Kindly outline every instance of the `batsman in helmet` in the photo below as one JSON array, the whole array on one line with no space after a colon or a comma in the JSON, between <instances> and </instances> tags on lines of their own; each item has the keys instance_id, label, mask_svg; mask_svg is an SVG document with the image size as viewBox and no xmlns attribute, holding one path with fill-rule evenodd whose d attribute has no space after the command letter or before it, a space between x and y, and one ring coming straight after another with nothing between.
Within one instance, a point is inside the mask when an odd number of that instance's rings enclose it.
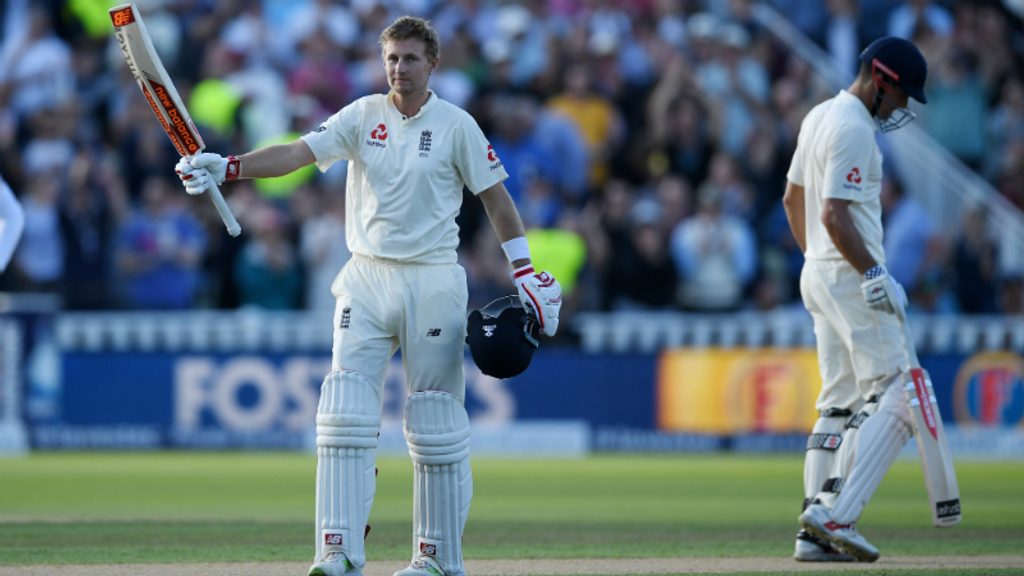
<instances>
[{"instance_id":1,"label":"batsman in helmet","mask_svg":"<svg viewBox=\"0 0 1024 576\"><path fill-rule=\"evenodd\" d=\"M803 303L813 318L822 388L816 403L819 415L808 440L804 473L804 508L794 556L799 561L875 561L879 550L856 531L855 524L890 466L912 433L912 423L900 383L902 356L901 326L897 317L908 305L904 289L886 269L880 199L883 159L875 135L905 126L915 116L908 108L909 98L925 104L926 60L914 44L899 37L883 37L870 44L861 54L859 73L849 87L811 110L804 118L787 178L783 203L791 231L805 254L800 284Z\"/></svg>"}]
</instances>

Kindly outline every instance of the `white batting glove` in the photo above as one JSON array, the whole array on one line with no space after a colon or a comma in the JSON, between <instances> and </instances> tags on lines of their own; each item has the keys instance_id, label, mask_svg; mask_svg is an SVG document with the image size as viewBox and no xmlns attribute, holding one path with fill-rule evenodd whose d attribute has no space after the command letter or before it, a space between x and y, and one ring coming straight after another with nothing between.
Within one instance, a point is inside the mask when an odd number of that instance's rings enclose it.
<instances>
[{"instance_id":1,"label":"white batting glove","mask_svg":"<svg viewBox=\"0 0 1024 576\"><path fill-rule=\"evenodd\" d=\"M538 320L542 332L547 336L554 336L557 331L559 320L559 313L562 302L560 284L547 272L535 272L533 266L528 264L513 271L513 279L524 307L534 313Z\"/></svg>"},{"instance_id":2,"label":"white batting glove","mask_svg":"<svg viewBox=\"0 0 1024 576\"><path fill-rule=\"evenodd\" d=\"M861 289L866 302L869 307L876 310L892 314L897 314L905 310L908 303L905 291L901 285L889 274L884 266L877 265L865 273L864 280L861 284Z\"/></svg>"},{"instance_id":3,"label":"white batting glove","mask_svg":"<svg viewBox=\"0 0 1024 576\"><path fill-rule=\"evenodd\" d=\"M233 156L224 157L217 154L204 152L188 158L182 158L176 166L176 170L188 193L193 195L202 194L211 184L220 185L225 181L237 180L240 175L240 165L237 157Z\"/></svg>"},{"instance_id":4,"label":"white batting glove","mask_svg":"<svg viewBox=\"0 0 1024 576\"><path fill-rule=\"evenodd\" d=\"M204 168L197 169L192 167L189 159L182 157L175 167L175 171L182 183L187 193L191 195L199 195L206 191L213 179L208 170Z\"/></svg>"}]
</instances>

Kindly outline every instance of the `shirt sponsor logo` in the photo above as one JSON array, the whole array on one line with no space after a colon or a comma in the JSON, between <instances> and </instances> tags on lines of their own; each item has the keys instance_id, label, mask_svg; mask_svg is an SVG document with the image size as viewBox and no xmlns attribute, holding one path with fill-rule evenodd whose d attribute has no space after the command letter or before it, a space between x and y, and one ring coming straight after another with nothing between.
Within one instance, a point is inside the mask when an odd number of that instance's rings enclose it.
<instances>
[{"instance_id":1,"label":"shirt sponsor logo","mask_svg":"<svg viewBox=\"0 0 1024 576\"><path fill-rule=\"evenodd\" d=\"M379 123L370 133L370 139L366 141L366 145L382 148L387 148L383 141L386 141L388 137L387 126L383 123Z\"/></svg>"},{"instance_id":2,"label":"shirt sponsor logo","mask_svg":"<svg viewBox=\"0 0 1024 576\"><path fill-rule=\"evenodd\" d=\"M487 145L487 157L488 161L492 163L490 167L492 171L502 167L502 163L496 154L494 150L492 145Z\"/></svg>"},{"instance_id":3,"label":"shirt sponsor logo","mask_svg":"<svg viewBox=\"0 0 1024 576\"><path fill-rule=\"evenodd\" d=\"M350 327L351 315L351 307L345 307L342 311L339 326L340 329L347 329Z\"/></svg>"},{"instance_id":4,"label":"shirt sponsor logo","mask_svg":"<svg viewBox=\"0 0 1024 576\"><path fill-rule=\"evenodd\" d=\"M860 185L862 181L862 178L859 167L854 166L846 176L847 184L843 184L844 188L860 190Z\"/></svg>"}]
</instances>

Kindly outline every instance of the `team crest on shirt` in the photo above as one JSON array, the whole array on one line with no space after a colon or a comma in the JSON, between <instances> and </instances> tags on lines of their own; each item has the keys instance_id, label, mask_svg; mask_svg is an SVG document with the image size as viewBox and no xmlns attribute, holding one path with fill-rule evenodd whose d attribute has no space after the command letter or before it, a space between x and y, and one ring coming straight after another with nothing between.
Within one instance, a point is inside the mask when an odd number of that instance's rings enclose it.
<instances>
[{"instance_id":1,"label":"team crest on shirt","mask_svg":"<svg viewBox=\"0 0 1024 576\"><path fill-rule=\"evenodd\" d=\"M386 124L380 122L376 127L372 129L369 135L369 139L366 141L366 145L382 148L387 148L386 144L384 143L388 137L388 132Z\"/></svg>"},{"instance_id":2,"label":"team crest on shirt","mask_svg":"<svg viewBox=\"0 0 1024 576\"><path fill-rule=\"evenodd\" d=\"M432 141L432 131L428 130L423 130L420 135L419 148L419 157L427 157L431 149Z\"/></svg>"}]
</instances>

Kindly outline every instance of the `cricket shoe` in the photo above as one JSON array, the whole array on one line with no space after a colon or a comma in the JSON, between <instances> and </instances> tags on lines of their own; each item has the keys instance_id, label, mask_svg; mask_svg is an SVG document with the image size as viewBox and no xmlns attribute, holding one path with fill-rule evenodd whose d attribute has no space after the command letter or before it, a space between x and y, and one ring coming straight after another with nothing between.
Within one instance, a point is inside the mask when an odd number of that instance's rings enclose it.
<instances>
[{"instance_id":1,"label":"cricket shoe","mask_svg":"<svg viewBox=\"0 0 1024 576\"><path fill-rule=\"evenodd\" d=\"M854 557L837 550L826 541L814 536L805 530L800 530L797 535L794 556L794 560L802 562L849 562L856 561Z\"/></svg>"},{"instance_id":2,"label":"cricket shoe","mask_svg":"<svg viewBox=\"0 0 1024 576\"><path fill-rule=\"evenodd\" d=\"M419 556L412 561L408 567L394 573L393 576L447 576L441 568L439 564L432 558L428 556Z\"/></svg>"},{"instance_id":3,"label":"cricket shoe","mask_svg":"<svg viewBox=\"0 0 1024 576\"><path fill-rule=\"evenodd\" d=\"M335 552L325 553L320 561L313 564L308 572L308 576L361 576L362 573L354 566L342 552Z\"/></svg>"},{"instance_id":4,"label":"cricket shoe","mask_svg":"<svg viewBox=\"0 0 1024 576\"><path fill-rule=\"evenodd\" d=\"M839 524L831 518L829 509L823 505L817 504L811 504L799 517L800 524L813 535L826 540L841 551L851 555L859 561L866 562L874 562L880 557L879 550L858 533L853 524Z\"/></svg>"}]
</instances>

